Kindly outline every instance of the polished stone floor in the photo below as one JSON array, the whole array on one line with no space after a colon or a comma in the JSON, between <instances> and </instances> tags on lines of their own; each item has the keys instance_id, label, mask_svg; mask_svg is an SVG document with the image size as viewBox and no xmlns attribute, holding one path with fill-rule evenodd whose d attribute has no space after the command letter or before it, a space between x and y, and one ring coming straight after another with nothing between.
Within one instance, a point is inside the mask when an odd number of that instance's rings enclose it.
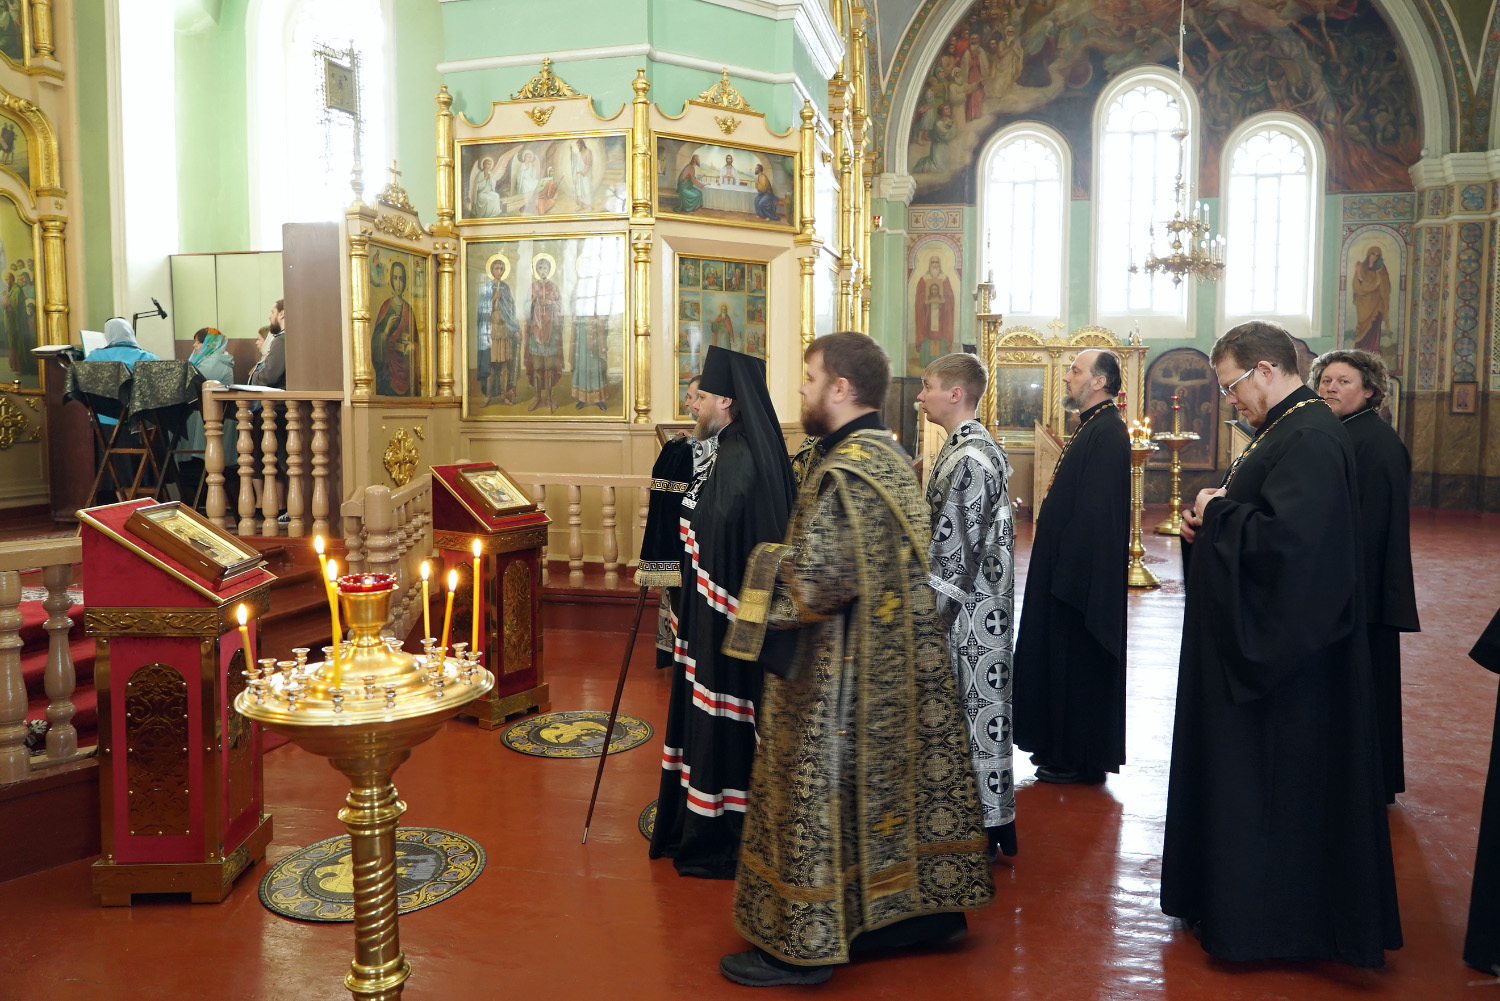
<instances>
[{"instance_id":1,"label":"polished stone floor","mask_svg":"<svg viewBox=\"0 0 1500 1001\"><path fill-rule=\"evenodd\" d=\"M1034 784L1029 764L1018 763L1020 856L997 867L998 901L972 919L968 940L941 953L911 954L841 968L818 995L866 999L914 998L1228 1001L1232 999L1500 999L1500 985L1461 965L1460 955L1497 680L1463 655L1500 600L1500 518L1420 514L1412 532L1423 633L1404 640L1408 791L1390 813L1406 945L1378 972L1318 964L1227 964L1212 960L1158 908L1157 893L1182 595L1175 540L1150 538L1148 560L1165 585L1131 597L1128 765L1102 787L1058 787ZM409 999L576 998L648 999L748 996L717 973L717 957L742 947L730 924L731 884L677 878L669 862L648 862L636 815L655 796L659 740L612 759L588 845L578 843L595 764L524 757L501 747L498 734L456 721L416 753L396 777L412 824L457 829L485 845L489 868L455 899L402 918L402 941L415 969L404 994ZM246 873L224 904L195 906L174 898L143 900L130 909L94 908L86 861L0 886L0 1000L346 999L341 981L351 950L351 925L303 925L273 916L256 899L263 866ZM345 789L324 762L286 746L266 758L267 803L276 820L270 859L342 830L334 815ZM544 637L555 708L608 708L623 635L555 630ZM637 649L623 707L661 727L668 689L645 636ZM1023 532L1017 562L1023 571L1030 538ZM763 992L777 998L799 993L787 988Z\"/></svg>"}]
</instances>

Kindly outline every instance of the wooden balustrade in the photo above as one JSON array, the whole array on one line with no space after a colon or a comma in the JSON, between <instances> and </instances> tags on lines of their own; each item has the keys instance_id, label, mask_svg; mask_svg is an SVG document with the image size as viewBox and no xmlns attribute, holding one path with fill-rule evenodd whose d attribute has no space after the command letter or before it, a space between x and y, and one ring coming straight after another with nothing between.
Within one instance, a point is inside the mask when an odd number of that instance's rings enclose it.
<instances>
[{"instance_id":1,"label":"wooden balustrade","mask_svg":"<svg viewBox=\"0 0 1500 1001\"><path fill-rule=\"evenodd\" d=\"M566 534L570 586L582 586L586 563L602 563L606 587L619 586L622 551L638 554L649 506L650 477L619 475L515 473L512 478L525 486L541 511L547 512L547 490L552 487L567 493L566 518L560 525L555 519L552 530ZM633 538L622 542L617 493L622 490L635 490L638 501ZM548 585L547 552L543 549L543 584ZM626 568L635 566L638 558L632 557L623 564ZM588 503L596 491L598 504ZM597 549L591 544L594 539L598 540Z\"/></svg>"},{"instance_id":2,"label":"wooden balustrade","mask_svg":"<svg viewBox=\"0 0 1500 1001\"><path fill-rule=\"evenodd\" d=\"M434 555L432 509L432 479L430 473L424 473L396 490L383 485L365 487L343 504L342 511L349 572L391 573L398 580L385 633L404 638L421 614L420 563Z\"/></svg>"},{"instance_id":3,"label":"wooden balustrade","mask_svg":"<svg viewBox=\"0 0 1500 1001\"><path fill-rule=\"evenodd\" d=\"M36 769L59 764L93 753L93 748L79 753L73 719L75 710L72 699L76 683L68 636L73 620L66 614L72 605L67 591L74 565L81 561L81 541L77 536L57 539L27 540L0 544L0 784L19 781ZM48 654L43 685L49 701L46 715L49 725L44 753L32 756L25 747L27 699L21 668L21 571L40 568L47 593L42 605L49 614L43 626L48 634Z\"/></svg>"},{"instance_id":4,"label":"wooden balustrade","mask_svg":"<svg viewBox=\"0 0 1500 1001\"><path fill-rule=\"evenodd\" d=\"M206 515L216 524L241 536L298 537L313 534L336 537L342 529L329 520L340 491L336 477L338 452L342 442L341 394L321 392L256 392L224 390L216 381L205 384L202 407L205 426ZM225 472L228 463L225 427L226 417L232 422L237 489L233 518L230 514ZM284 509L288 519L284 526L277 518ZM255 404L275 404L262 406L257 417Z\"/></svg>"}]
</instances>

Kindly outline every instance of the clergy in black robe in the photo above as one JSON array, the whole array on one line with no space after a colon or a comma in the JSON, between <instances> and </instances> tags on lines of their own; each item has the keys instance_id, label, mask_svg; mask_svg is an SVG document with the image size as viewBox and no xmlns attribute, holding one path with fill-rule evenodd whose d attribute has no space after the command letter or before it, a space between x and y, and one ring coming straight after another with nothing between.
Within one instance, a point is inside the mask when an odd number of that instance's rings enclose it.
<instances>
[{"instance_id":1,"label":"clergy in black robe","mask_svg":"<svg viewBox=\"0 0 1500 1001\"><path fill-rule=\"evenodd\" d=\"M1500 975L1500 702L1498 700L1475 860L1471 899L1463 957L1467 964L1479 970ZM1500 611L1497 612L1470 652L1470 657L1487 670L1500 674Z\"/></svg>"},{"instance_id":2,"label":"clergy in black robe","mask_svg":"<svg viewBox=\"0 0 1500 1001\"><path fill-rule=\"evenodd\" d=\"M1385 364L1379 356L1363 351L1333 351L1320 356L1313 364L1309 385L1323 397L1349 433L1354 449L1359 496L1367 621L1387 803L1393 802L1396 794L1405 791L1401 709L1400 632L1419 631L1412 572L1409 531L1410 456L1398 433L1378 415L1390 386Z\"/></svg>"},{"instance_id":3,"label":"clergy in black robe","mask_svg":"<svg viewBox=\"0 0 1500 1001\"><path fill-rule=\"evenodd\" d=\"M1257 432L1218 490L1202 490L1184 521L1183 540L1191 543L1163 855L1161 908L1196 930L1206 951L1224 960L1333 960L1366 967L1384 964L1383 950L1401 947L1401 937L1365 625L1356 472L1349 435L1324 401L1300 382L1293 342L1281 327L1253 320L1224 334L1210 354L1220 386Z\"/></svg>"},{"instance_id":4,"label":"clergy in black robe","mask_svg":"<svg viewBox=\"0 0 1500 1001\"><path fill-rule=\"evenodd\" d=\"M1064 449L1037 517L1015 653L1013 700L1015 745L1033 754L1039 780L1052 782L1103 781L1105 772L1117 772L1125 760L1126 612L1130 496L1128 432L1114 402L1121 380L1118 359L1110 351L1081 351L1065 376L1064 408L1079 410L1080 425Z\"/></svg>"},{"instance_id":5,"label":"clergy in black robe","mask_svg":"<svg viewBox=\"0 0 1500 1001\"><path fill-rule=\"evenodd\" d=\"M656 820L649 856L672 857L679 874L711 878L734 878L756 740L756 712L762 689L762 669L758 663L726 657L720 653L725 635L738 610L740 585L750 553L758 543L779 541L785 533L795 493L784 438L765 382L765 362L744 354L711 346L703 364L695 437L716 440L682 499L679 526L684 549L681 573L682 588Z\"/></svg>"}]
</instances>

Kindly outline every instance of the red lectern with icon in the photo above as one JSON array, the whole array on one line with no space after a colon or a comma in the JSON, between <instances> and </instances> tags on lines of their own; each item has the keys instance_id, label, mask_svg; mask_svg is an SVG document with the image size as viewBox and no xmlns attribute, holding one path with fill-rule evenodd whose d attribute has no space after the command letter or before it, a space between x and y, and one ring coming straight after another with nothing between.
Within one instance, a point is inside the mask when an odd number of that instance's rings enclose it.
<instances>
[{"instance_id":1,"label":"red lectern with icon","mask_svg":"<svg viewBox=\"0 0 1500 1001\"><path fill-rule=\"evenodd\" d=\"M466 463L431 467L438 488L433 491L434 540L448 568L458 571L452 642L478 643L483 655L482 664L495 675L496 685L490 693L466 706L461 714L475 717L483 729L495 729L512 715L533 710L550 711L550 698L542 667L541 560L550 521L518 484L492 463ZM474 630L474 569L479 571L479 629ZM442 580L434 573L432 584L435 597L447 591L446 571Z\"/></svg>"},{"instance_id":2,"label":"red lectern with icon","mask_svg":"<svg viewBox=\"0 0 1500 1001\"><path fill-rule=\"evenodd\" d=\"M232 709L233 699L248 683L243 672L252 655L257 622L268 610L272 576L258 552L181 504L140 499L80 511L86 632L97 639L95 682L98 691L102 858L92 866L94 895L101 905L129 905L135 893L189 893L193 902L221 902L237 876L264 855L273 826L263 809L261 730ZM241 630L236 611L245 605L247 626Z\"/></svg>"}]
</instances>

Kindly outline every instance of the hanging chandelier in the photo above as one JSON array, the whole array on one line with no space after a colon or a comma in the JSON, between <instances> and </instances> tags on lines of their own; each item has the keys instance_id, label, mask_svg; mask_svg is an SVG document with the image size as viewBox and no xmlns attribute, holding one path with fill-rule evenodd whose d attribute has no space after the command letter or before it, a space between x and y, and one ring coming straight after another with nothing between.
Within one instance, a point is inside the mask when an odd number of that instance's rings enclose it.
<instances>
[{"instance_id":1,"label":"hanging chandelier","mask_svg":"<svg viewBox=\"0 0 1500 1001\"><path fill-rule=\"evenodd\" d=\"M1180 127L1171 133L1178 145L1178 167L1174 189L1174 216L1161 225L1170 242L1167 254L1159 255L1152 249L1142 266L1131 262L1128 270L1133 274L1143 273L1170 275L1175 285L1180 285L1184 277L1194 277L1200 282L1215 281L1223 274L1225 266L1225 241L1223 236L1214 236L1209 225L1207 205L1200 201L1193 207L1185 177L1186 140L1189 134L1185 127ZM1179 95L1186 94L1184 71L1185 21L1185 0L1180 9L1178 40ZM1156 225L1147 227L1153 248L1157 243Z\"/></svg>"}]
</instances>

